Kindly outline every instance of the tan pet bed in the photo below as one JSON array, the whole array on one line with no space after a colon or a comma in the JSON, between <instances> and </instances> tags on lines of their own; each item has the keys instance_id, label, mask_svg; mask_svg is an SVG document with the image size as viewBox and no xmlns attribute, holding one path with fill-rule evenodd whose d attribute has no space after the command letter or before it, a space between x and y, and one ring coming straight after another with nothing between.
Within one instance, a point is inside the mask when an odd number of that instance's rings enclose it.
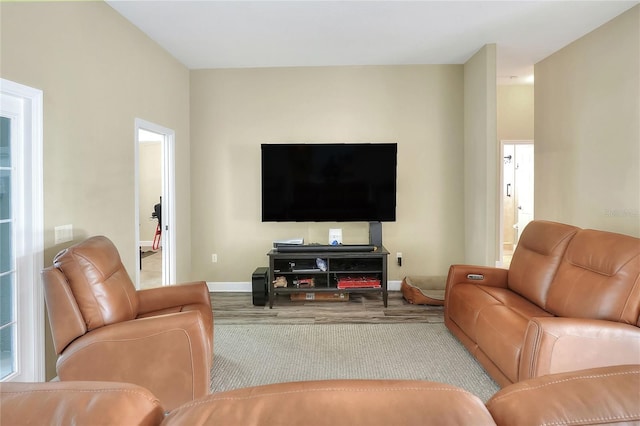
<instances>
[{"instance_id":1,"label":"tan pet bed","mask_svg":"<svg viewBox=\"0 0 640 426\"><path fill-rule=\"evenodd\" d=\"M401 291L404 297L409 303L413 304L444 305L444 300L446 277L436 276L406 276L401 283Z\"/></svg>"}]
</instances>

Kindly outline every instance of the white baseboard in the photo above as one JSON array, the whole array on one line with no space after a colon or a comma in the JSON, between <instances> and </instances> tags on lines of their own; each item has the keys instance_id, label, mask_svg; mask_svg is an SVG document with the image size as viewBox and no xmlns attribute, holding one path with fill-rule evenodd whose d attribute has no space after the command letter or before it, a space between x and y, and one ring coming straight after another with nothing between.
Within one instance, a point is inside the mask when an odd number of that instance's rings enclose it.
<instances>
[{"instance_id":1,"label":"white baseboard","mask_svg":"<svg viewBox=\"0 0 640 426\"><path fill-rule=\"evenodd\" d=\"M210 292L252 292L252 286L251 282L206 282ZM399 291L401 286L401 281L388 281L387 285L388 287L388 291Z\"/></svg>"},{"instance_id":2,"label":"white baseboard","mask_svg":"<svg viewBox=\"0 0 640 426\"><path fill-rule=\"evenodd\" d=\"M388 281L387 286L388 291L400 291L401 287L401 281Z\"/></svg>"},{"instance_id":3,"label":"white baseboard","mask_svg":"<svg viewBox=\"0 0 640 426\"><path fill-rule=\"evenodd\" d=\"M252 292L252 286L251 282L206 282L210 292Z\"/></svg>"}]
</instances>

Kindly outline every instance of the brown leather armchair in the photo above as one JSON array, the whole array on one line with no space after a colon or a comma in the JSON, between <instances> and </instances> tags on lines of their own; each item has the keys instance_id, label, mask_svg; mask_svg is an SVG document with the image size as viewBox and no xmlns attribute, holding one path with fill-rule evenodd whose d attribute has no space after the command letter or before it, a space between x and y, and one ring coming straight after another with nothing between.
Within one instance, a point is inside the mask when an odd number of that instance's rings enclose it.
<instances>
[{"instance_id":1,"label":"brown leather armchair","mask_svg":"<svg viewBox=\"0 0 640 426\"><path fill-rule=\"evenodd\" d=\"M62 251L54 258L54 265L43 270L45 297L55 350L58 356L56 369L60 381L81 380L124 382L133 383L148 389L159 398L165 408L170 409L208 394L210 390L210 372L213 354L213 317L208 289L204 281L137 291L125 269L115 245L105 236L95 236Z\"/></svg>"}]
</instances>

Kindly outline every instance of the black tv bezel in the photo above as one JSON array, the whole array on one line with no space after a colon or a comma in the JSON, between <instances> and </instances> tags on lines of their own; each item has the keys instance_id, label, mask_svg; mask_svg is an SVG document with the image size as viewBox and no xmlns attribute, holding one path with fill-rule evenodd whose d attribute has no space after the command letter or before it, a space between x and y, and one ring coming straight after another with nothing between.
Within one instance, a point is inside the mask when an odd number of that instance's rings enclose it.
<instances>
[{"instance_id":1,"label":"black tv bezel","mask_svg":"<svg viewBox=\"0 0 640 426\"><path fill-rule=\"evenodd\" d=\"M261 166L260 175L261 205L261 221L267 223L292 222L298 223L311 222L340 222L344 223L353 222L395 222L397 217L397 156L398 144L394 142L382 142L378 143L372 142L353 142L337 143L333 142L319 143L291 142L293 143L265 143L261 144ZM264 153L265 147L285 147L304 146L323 147L349 146L351 145L361 147L377 145L378 146L382 145L389 148L393 151L393 161L389 161L389 166L393 165L393 209L390 208L382 214L366 214L358 217L341 214L329 216L314 216L316 217L301 216L297 217L293 216L282 217L272 216L265 218L265 157Z\"/></svg>"}]
</instances>

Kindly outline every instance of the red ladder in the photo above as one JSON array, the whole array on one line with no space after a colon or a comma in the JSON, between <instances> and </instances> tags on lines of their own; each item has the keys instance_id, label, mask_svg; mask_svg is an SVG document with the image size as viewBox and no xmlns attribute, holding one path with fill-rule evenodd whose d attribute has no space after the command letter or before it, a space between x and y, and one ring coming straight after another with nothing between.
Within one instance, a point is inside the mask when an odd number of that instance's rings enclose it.
<instances>
[{"instance_id":1,"label":"red ladder","mask_svg":"<svg viewBox=\"0 0 640 426\"><path fill-rule=\"evenodd\" d=\"M154 237L152 248L153 250L157 250L159 247L161 239L161 227L159 223L156 228L156 231Z\"/></svg>"}]
</instances>

